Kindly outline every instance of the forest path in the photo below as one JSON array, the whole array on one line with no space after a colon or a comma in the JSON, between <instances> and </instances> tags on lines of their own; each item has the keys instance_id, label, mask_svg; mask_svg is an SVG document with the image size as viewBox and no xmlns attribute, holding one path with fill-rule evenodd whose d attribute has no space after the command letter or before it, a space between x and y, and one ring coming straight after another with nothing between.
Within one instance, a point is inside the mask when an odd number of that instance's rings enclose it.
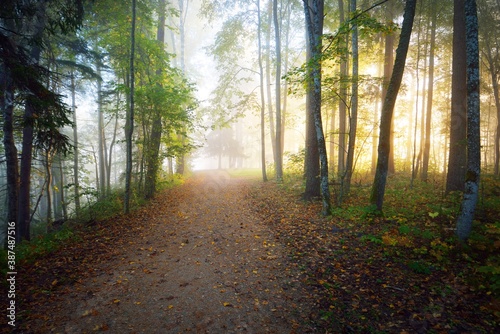
<instances>
[{"instance_id":1,"label":"forest path","mask_svg":"<svg viewBox=\"0 0 500 334\"><path fill-rule=\"evenodd\" d=\"M201 173L190 179L183 185L159 195L155 201L143 209L149 211L142 220L140 213L134 213L132 226L136 226L137 235L128 242L115 258L96 265L96 270L89 278L74 286L71 292L63 295L58 303L58 310L46 323L52 332L71 333L88 333L101 330L113 333L179 333L183 332L206 333L293 333L299 331L300 315L309 314L303 307L297 281L281 245L275 241L271 231L262 223L249 198L251 181L231 178L226 172Z\"/></svg>"}]
</instances>

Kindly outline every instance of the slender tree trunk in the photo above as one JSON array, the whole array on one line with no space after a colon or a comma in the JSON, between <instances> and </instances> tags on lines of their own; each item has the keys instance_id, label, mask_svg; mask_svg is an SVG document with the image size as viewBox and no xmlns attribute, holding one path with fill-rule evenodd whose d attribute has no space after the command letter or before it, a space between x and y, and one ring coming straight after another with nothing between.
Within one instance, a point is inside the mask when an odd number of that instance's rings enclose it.
<instances>
[{"instance_id":1,"label":"slender tree trunk","mask_svg":"<svg viewBox=\"0 0 500 334\"><path fill-rule=\"evenodd\" d=\"M310 96L307 107L307 113L313 116L318 152L320 163L320 186L323 205L322 214L329 215L331 211L330 196L328 180L328 161L321 116L321 63L320 58L322 50L322 41L324 13L324 1L320 0L303 0L304 4L308 46L307 44L308 54L310 55L308 63L309 79L307 85L307 95Z\"/></svg>"},{"instance_id":2,"label":"slender tree trunk","mask_svg":"<svg viewBox=\"0 0 500 334\"><path fill-rule=\"evenodd\" d=\"M3 141L5 153L7 182L7 222L16 222L17 220L18 199L19 187L19 174L17 150L15 143L13 126L14 122L13 116L14 108L14 89L10 71L5 62L2 65L0 75L0 108L2 109L3 123ZM15 235L19 234L18 229ZM19 223L15 225L18 227Z\"/></svg>"},{"instance_id":3,"label":"slender tree trunk","mask_svg":"<svg viewBox=\"0 0 500 334\"><path fill-rule=\"evenodd\" d=\"M266 89L267 93L269 125L270 131L271 144L273 156L274 163L276 164L276 136L274 114L273 106L272 102L271 77L271 38L272 16L273 0L269 0L268 4L266 38L266 56L265 60L266 66Z\"/></svg>"},{"instance_id":4,"label":"slender tree trunk","mask_svg":"<svg viewBox=\"0 0 500 334\"><path fill-rule=\"evenodd\" d=\"M180 60L181 70L185 73L186 69L185 64L185 26L187 11L188 13L189 0L178 0L179 10L179 24L180 46ZM183 175L185 171L186 163L186 153L182 152L177 158L177 162L176 171L178 174ZM178 136L182 146L184 147L186 140L185 135L179 132Z\"/></svg>"},{"instance_id":5,"label":"slender tree trunk","mask_svg":"<svg viewBox=\"0 0 500 334\"><path fill-rule=\"evenodd\" d=\"M348 147L346 165L346 176L343 183L343 196L347 196L349 194L352 175L354 171L354 155L357 129L358 97L358 83L359 63L358 40L358 29L356 24L352 28L352 87L351 108L350 117ZM350 10L353 14L356 10L356 0L350 0Z\"/></svg>"},{"instance_id":6,"label":"slender tree trunk","mask_svg":"<svg viewBox=\"0 0 500 334\"><path fill-rule=\"evenodd\" d=\"M51 150L50 148L46 150L45 155L45 162L46 184L46 190L47 210L46 217L47 227L51 226L53 216L52 211L52 167L52 155Z\"/></svg>"},{"instance_id":7,"label":"slender tree trunk","mask_svg":"<svg viewBox=\"0 0 500 334\"><path fill-rule=\"evenodd\" d=\"M273 13L275 32L276 65L275 86L276 114L276 142L275 147L276 151L275 156L275 164L276 178L280 183L283 178L283 169L282 162L283 164L282 145L282 137L281 133L282 129L281 98L281 28L278 19L278 0L273 0Z\"/></svg>"},{"instance_id":8,"label":"slender tree trunk","mask_svg":"<svg viewBox=\"0 0 500 334\"><path fill-rule=\"evenodd\" d=\"M65 201L66 195L65 190L66 186L65 182L66 180L64 170L65 163L64 165L63 155L60 155L59 167L60 185L60 197L61 203L60 201L62 212L62 218L65 220L69 219L68 218L68 213L66 199Z\"/></svg>"},{"instance_id":9,"label":"slender tree trunk","mask_svg":"<svg viewBox=\"0 0 500 334\"><path fill-rule=\"evenodd\" d=\"M128 214L130 210L131 187L132 165L132 142L134 126L134 85L135 81L134 76L134 67L135 45L135 36L136 14L136 0L132 0L132 11L131 34L130 66L130 70L129 74L130 78L130 96L129 98L130 104L126 121L125 131L126 133L126 165L125 188L124 213Z\"/></svg>"},{"instance_id":10,"label":"slender tree trunk","mask_svg":"<svg viewBox=\"0 0 500 334\"><path fill-rule=\"evenodd\" d=\"M347 117L347 73L348 75L347 57L344 57L341 61L340 65L340 69L339 110L339 123L338 156L338 175L341 182L345 174L346 143L346 137L347 127L346 123ZM344 7L344 0L338 0L339 14L340 15L339 20L340 25L344 24L345 20ZM346 39L344 47L347 49L347 41Z\"/></svg>"},{"instance_id":11,"label":"slender tree trunk","mask_svg":"<svg viewBox=\"0 0 500 334\"><path fill-rule=\"evenodd\" d=\"M385 101L389 83L390 79L392 76L394 61L394 49L395 37L394 33L389 33L385 35L384 76L384 81L382 93L382 100ZM394 151L393 149L389 151L388 164L388 174L395 174ZM394 5L392 2L388 2L387 5L386 18L387 22L392 23L394 18ZM390 146L393 147L394 145L394 120L395 119L391 118L391 126L390 141Z\"/></svg>"},{"instance_id":12,"label":"slender tree trunk","mask_svg":"<svg viewBox=\"0 0 500 334\"><path fill-rule=\"evenodd\" d=\"M436 36L437 6L436 0L432 0L431 9L431 34L429 50L428 82L427 99L427 103L425 123L425 136L423 154L421 178L423 181L427 181L428 177L428 171L430 154L431 132L432 107L433 101L434 73L434 66L435 44Z\"/></svg>"},{"instance_id":13,"label":"slender tree trunk","mask_svg":"<svg viewBox=\"0 0 500 334\"><path fill-rule=\"evenodd\" d=\"M80 211L81 207L80 203L79 182L79 152L78 131L76 111L76 89L74 73L75 72L71 71L70 78L71 102L72 100L71 109L72 107L73 127L73 172L74 194L75 209L77 216Z\"/></svg>"},{"instance_id":14,"label":"slender tree trunk","mask_svg":"<svg viewBox=\"0 0 500 334\"><path fill-rule=\"evenodd\" d=\"M106 168L105 170L106 159L104 151L106 145L105 142L105 135L103 109L103 94L102 90L101 67L101 61L102 60L98 59L96 65L96 72L98 76L97 85L97 107L98 129L98 147L97 154L98 152L99 170L99 176L100 180L98 192L100 199L104 197L106 193Z\"/></svg>"},{"instance_id":15,"label":"slender tree trunk","mask_svg":"<svg viewBox=\"0 0 500 334\"><path fill-rule=\"evenodd\" d=\"M264 85L264 72L262 58L262 43L261 39L262 27L262 17L260 7L260 0L257 0L258 20L257 37L258 35L258 55L259 69L260 91L261 107L260 114L260 119L261 141L261 168L263 181L266 182L267 180L266 165L266 157L265 134L265 108Z\"/></svg>"},{"instance_id":16,"label":"slender tree trunk","mask_svg":"<svg viewBox=\"0 0 500 334\"><path fill-rule=\"evenodd\" d=\"M415 14L416 0L407 0L406 3L402 27L393 70L385 98L381 116L377 166L371 196L371 203L375 205L379 211L382 211L383 201L385 192L385 188L389 167L389 156L391 149L391 143L390 138L392 127L391 129L394 108L396 100L402 80L413 24Z\"/></svg>"},{"instance_id":17,"label":"slender tree trunk","mask_svg":"<svg viewBox=\"0 0 500 334\"><path fill-rule=\"evenodd\" d=\"M452 76L452 102L450 132L450 141L448 165L448 169L446 183L446 192L455 191L464 191L464 186L466 159L466 129L467 123L466 108L467 100L466 95L467 91L466 80L466 55L465 28L465 12L464 8L465 4L464 0L454 0L453 39L453 53Z\"/></svg>"},{"instance_id":18,"label":"slender tree trunk","mask_svg":"<svg viewBox=\"0 0 500 334\"><path fill-rule=\"evenodd\" d=\"M288 0L287 5L285 23L285 44L284 49L285 51L283 69L284 73L288 73L289 65L290 36L291 22L291 10L292 0ZM286 79L284 82L283 92L282 119L281 123L282 127L281 132L281 152L283 155L284 149L285 138L286 120L287 116L288 94L288 82Z\"/></svg>"},{"instance_id":19,"label":"slender tree trunk","mask_svg":"<svg viewBox=\"0 0 500 334\"><path fill-rule=\"evenodd\" d=\"M113 135L112 139L110 143L109 150L107 166L107 194L109 195L111 191L111 170L114 146L116 142L116 138L118 129L118 115L115 116L115 121Z\"/></svg>"},{"instance_id":20,"label":"slender tree trunk","mask_svg":"<svg viewBox=\"0 0 500 334\"><path fill-rule=\"evenodd\" d=\"M481 163L480 120L480 94L479 90L480 82L479 59L478 24L476 2L475 0L465 0L465 8L467 64L467 152L467 169L461 211L457 220L457 235L460 241L465 241L470 235L476 206L478 198L480 174Z\"/></svg>"}]
</instances>

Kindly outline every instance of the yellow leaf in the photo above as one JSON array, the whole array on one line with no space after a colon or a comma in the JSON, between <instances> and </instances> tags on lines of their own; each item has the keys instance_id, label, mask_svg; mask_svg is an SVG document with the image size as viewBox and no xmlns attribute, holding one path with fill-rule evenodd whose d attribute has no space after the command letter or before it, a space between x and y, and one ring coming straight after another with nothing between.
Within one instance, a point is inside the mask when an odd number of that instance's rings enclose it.
<instances>
[{"instance_id":1,"label":"yellow leaf","mask_svg":"<svg viewBox=\"0 0 500 334\"><path fill-rule=\"evenodd\" d=\"M228 302L224 302L223 305L225 307L231 307L232 305L232 304Z\"/></svg>"},{"instance_id":2,"label":"yellow leaf","mask_svg":"<svg viewBox=\"0 0 500 334\"><path fill-rule=\"evenodd\" d=\"M113 303L116 304L120 303L120 300L119 299L115 299L114 298Z\"/></svg>"}]
</instances>

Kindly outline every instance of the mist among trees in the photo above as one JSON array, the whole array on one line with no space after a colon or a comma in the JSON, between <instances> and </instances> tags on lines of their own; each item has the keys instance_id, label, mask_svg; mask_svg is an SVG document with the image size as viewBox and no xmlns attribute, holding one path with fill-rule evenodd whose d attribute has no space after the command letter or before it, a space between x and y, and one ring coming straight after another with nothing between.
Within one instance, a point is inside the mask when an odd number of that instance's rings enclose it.
<instances>
[{"instance_id":1,"label":"mist among trees","mask_svg":"<svg viewBox=\"0 0 500 334\"><path fill-rule=\"evenodd\" d=\"M494 211L484 198L497 198L500 173L500 97L499 93L500 45L500 2L491 0L381 0L377 1L355 0L322 1L316 0L239 0L219 1L197 0L58 1L4 0L0 9L0 100L2 135L0 166L0 240L6 245L8 222L15 222L15 242L24 243L70 226L89 225L121 213L127 215L146 204L166 189L178 186L202 169L252 171L263 181L294 189L305 202L321 201L318 217L340 217L358 204L370 221L398 221L392 216L395 200L386 201L388 187L402 196L426 187L443 200L451 201L456 209L450 217L455 242L464 246L479 225L476 216L478 204L482 215ZM444 207L429 212L430 217L444 217ZM498 217L492 223L498 233ZM423 200L419 205L433 205Z\"/></svg>"}]
</instances>

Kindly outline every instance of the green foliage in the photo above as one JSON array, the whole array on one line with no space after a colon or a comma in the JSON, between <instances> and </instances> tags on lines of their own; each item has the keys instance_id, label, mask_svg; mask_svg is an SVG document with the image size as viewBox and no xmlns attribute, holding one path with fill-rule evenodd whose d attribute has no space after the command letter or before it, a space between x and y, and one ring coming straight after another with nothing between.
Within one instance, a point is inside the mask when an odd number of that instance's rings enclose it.
<instances>
[{"instance_id":1,"label":"green foliage","mask_svg":"<svg viewBox=\"0 0 500 334\"><path fill-rule=\"evenodd\" d=\"M297 153L285 152L284 155L284 170L286 170L288 174L289 173L294 174L301 175L305 172L304 171L305 149L300 149Z\"/></svg>"},{"instance_id":2,"label":"green foliage","mask_svg":"<svg viewBox=\"0 0 500 334\"><path fill-rule=\"evenodd\" d=\"M363 235L361 238L362 241L369 241L376 244L383 244L383 240L378 237L373 235Z\"/></svg>"},{"instance_id":3,"label":"green foliage","mask_svg":"<svg viewBox=\"0 0 500 334\"><path fill-rule=\"evenodd\" d=\"M500 256L497 255L489 259L487 265L481 266L478 268L478 272L482 273L485 277L489 284L488 290L498 296L500 293Z\"/></svg>"},{"instance_id":4,"label":"green foliage","mask_svg":"<svg viewBox=\"0 0 500 334\"><path fill-rule=\"evenodd\" d=\"M429 275L431 272L431 266L430 266L426 263L422 261L411 261L408 263L408 267L413 271L416 273L421 274Z\"/></svg>"},{"instance_id":5,"label":"green foliage","mask_svg":"<svg viewBox=\"0 0 500 334\"><path fill-rule=\"evenodd\" d=\"M101 199L97 199L98 194L94 188L89 188L84 191L84 196L87 197L88 201L87 205L83 206L80 211L78 217L75 217L75 221L84 223L104 220L110 218L123 212L123 202L124 194L122 189L114 189L107 195ZM131 208L140 206L145 201L134 191L131 197L131 202L130 204Z\"/></svg>"},{"instance_id":6,"label":"green foliage","mask_svg":"<svg viewBox=\"0 0 500 334\"><path fill-rule=\"evenodd\" d=\"M37 258L51 254L59 249L66 243L72 240L77 240L78 237L75 234L70 228L64 227L59 231L47 234L40 235L29 242L24 240L24 241L16 245L15 249L16 255L16 262L19 263L23 261L30 263L34 262ZM1 248L0 253L0 270L2 275L5 275L7 271L7 250Z\"/></svg>"}]
</instances>

